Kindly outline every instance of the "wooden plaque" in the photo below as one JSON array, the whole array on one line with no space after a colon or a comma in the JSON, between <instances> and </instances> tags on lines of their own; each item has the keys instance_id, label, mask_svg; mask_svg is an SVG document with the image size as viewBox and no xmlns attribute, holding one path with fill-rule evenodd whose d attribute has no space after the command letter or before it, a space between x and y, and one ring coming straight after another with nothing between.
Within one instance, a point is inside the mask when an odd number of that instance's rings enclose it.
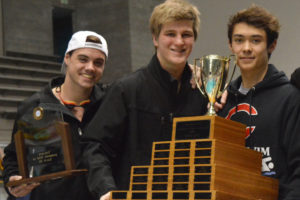
<instances>
[{"instance_id":1,"label":"wooden plaque","mask_svg":"<svg viewBox=\"0 0 300 200\"><path fill-rule=\"evenodd\" d=\"M17 156L19 169L19 172L23 179L16 181L11 181L6 184L6 186L15 186L28 183L39 182L70 176L79 175L87 172L87 169L75 169L75 165L73 151L72 143L69 126L67 122L56 121L52 127L50 127L55 134L51 134L50 138L48 141L42 138L35 143L30 140L30 136L22 131L19 130L14 136ZM42 141L42 145L38 143ZM27 141L29 137L29 143ZM48 142L48 144L44 144Z\"/></svg>"}]
</instances>

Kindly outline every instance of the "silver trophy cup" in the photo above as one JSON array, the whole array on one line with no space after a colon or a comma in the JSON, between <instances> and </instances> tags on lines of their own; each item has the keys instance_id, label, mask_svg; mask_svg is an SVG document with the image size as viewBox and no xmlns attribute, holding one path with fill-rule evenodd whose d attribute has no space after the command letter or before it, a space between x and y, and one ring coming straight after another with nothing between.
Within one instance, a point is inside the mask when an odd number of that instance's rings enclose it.
<instances>
[{"instance_id":1,"label":"silver trophy cup","mask_svg":"<svg viewBox=\"0 0 300 200\"><path fill-rule=\"evenodd\" d=\"M231 81L237 64L234 64L234 68L231 76L228 82L226 83L229 71L229 65L232 57L236 57L233 55L226 57L215 55L208 55L200 58L196 58L194 61L194 79L198 88L202 94L208 98L210 105L208 111L205 115L216 115L216 112L214 108L214 104L216 101L226 89L228 85ZM197 65L198 63L199 61L199 65ZM236 63L236 58L235 61Z\"/></svg>"}]
</instances>

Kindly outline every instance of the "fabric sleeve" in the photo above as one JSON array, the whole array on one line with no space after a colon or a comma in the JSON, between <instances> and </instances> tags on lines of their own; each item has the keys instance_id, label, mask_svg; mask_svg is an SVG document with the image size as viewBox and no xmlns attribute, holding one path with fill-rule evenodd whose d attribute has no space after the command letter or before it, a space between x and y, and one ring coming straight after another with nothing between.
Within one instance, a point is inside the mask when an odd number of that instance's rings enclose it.
<instances>
[{"instance_id":1,"label":"fabric sleeve","mask_svg":"<svg viewBox=\"0 0 300 200\"><path fill-rule=\"evenodd\" d=\"M291 80L290 80L293 85L295 85L299 90L300 88L300 68L297 68L291 75Z\"/></svg>"},{"instance_id":2,"label":"fabric sleeve","mask_svg":"<svg viewBox=\"0 0 300 200\"><path fill-rule=\"evenodd\" d=\"M292 101L288 107L287 105L287 111L284 115L284 124L283 147L285 150L288 168L286 173L287 183L286 185L280 185L280 194L283 194L281 199L288 200L300 199L300 189L299 191L300 185L300 99L298 94L296 97L292 98Z\"/></svg>"},{"instance_id":3,"label":"fabric sleeve","mask_svg":"<svg viewBox=\"0 0 300 200\"><path fill-rule=\"evenodd\" d=\"M124 136L124 130L126 125L127 113L127 108L123 90L120 84L115 84L109 91L102 104L96 113L93 119L88 126L83 137L83 142L85 143L84 156L88 166L89 171L88 176L88 185L91 192L95 195L99 197L111 190L117 189L112 172L112 168L111 163L119 153L122 140Z\"/></svg>"},{"instance_id":4,"label":"fabric sleeve","mask_svg":"<svg viewBox=\"0 0 300 200\"><path fill-rule=\"evenodd\" d=\"M13 128L11 141L8 145L4 150L5 155L3 159L3 164L4 168L3 173L3 178L5 185L8 181L10 176L15 175L19 175L18 165L16 151L15 146L14 135L17 130L17 125L16 121L18 120L15 120Z\"/></svg>"}]
</instances>

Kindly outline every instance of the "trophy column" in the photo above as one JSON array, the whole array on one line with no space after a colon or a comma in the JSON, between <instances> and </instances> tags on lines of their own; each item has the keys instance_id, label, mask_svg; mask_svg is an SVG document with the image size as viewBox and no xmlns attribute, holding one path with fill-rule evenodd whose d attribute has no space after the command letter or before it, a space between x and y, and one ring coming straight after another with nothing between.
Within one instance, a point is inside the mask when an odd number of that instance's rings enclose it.
<instances>
[{"instance_id":1,"label":"trophy column","mask_svg":"<svg viewBox=\"0 0 300 200\"><path fill-rule=\"evenodd\" d=\"M131 170L130 185L129 191L112 191L111 200L148 199L173 200L173 199L188 200L255 200L259 199L264 200L272 200L277 199L278 191L278 181L261 175L261 161L262 157L261 153L245 148L245 125L216 116L199 116L195 117L190 117L174 118L172 136L172 140L163 142L154 142L150 166L133 166Z\"/></svg>"}]
</instances>

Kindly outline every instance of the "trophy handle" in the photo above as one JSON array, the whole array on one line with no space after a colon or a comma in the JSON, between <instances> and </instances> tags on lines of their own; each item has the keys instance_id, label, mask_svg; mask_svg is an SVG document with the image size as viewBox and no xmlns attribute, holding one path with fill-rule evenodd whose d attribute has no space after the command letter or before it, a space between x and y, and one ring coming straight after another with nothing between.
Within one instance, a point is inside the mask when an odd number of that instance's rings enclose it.
<instances>
[{"instance_id":1,"label":"trophy handle","mask_svg":"<svg viewBox=\"0 0 300 200\"><path fill-rule=\"evenodd\" d=\"M197 74L198 70L197 69L197 61L199 60L201 64L201 62L202 58L198 59L200 58L195 58L197 59L194 59L193 73L193 77L197 87L200 91L202 95L207 96L203 89L201 88L203 85L203 81L201 75L202 77L202 68L200 63L200 67L199 67L201 71L200 70L200 74ZM200 76L201 86L199 83L199 78Z\"/></svg>"},{"instance_id":2,"label":"trophy handle","mask_svg":"<svg viewBox=\"0 0 300 200\"><path fill-rule=\"evenodd\" d=\"M222 93L226 90L232 80L233 77L236 69L236 55L233 54L229 56L228 63L225 67L226 67L224 71L226 78L229 72L229 66L231 58L232 57L234 57L234 67L232 73L228 82L227 83L225 79L223 84L222 82L222 87L220 87L220 90L219 90L217 98L221 97Z\"/></svg>"}]
</instances>

